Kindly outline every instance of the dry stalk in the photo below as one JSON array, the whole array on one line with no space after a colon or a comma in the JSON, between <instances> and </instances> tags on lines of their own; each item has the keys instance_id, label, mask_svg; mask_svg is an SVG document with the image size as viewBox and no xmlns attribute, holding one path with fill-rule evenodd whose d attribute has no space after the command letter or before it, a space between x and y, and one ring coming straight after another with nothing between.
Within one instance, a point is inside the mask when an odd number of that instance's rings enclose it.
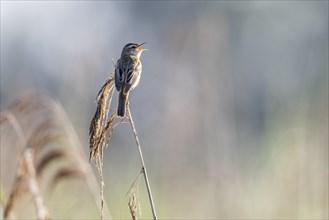
<instances>
[{"instance_id":1,"label":"dry stalk","mask_svg":"<svg viewBox=\"0 0 329 220\"><path fill-rule=\"evenodd\" d=\"M157 219L156 212L153 199L149 182L147 172L145 165L141 148L139 140L132 117L129 105L129 101L127 107L128 117L128 119L129 121L134 134L136 143L139 153L142 169L143 174L146 185L147 190L149 198L149 200L152 212L153 218L155 220Z\"/></svg>"},{"instance_id":2,"label":"dry stalk","mask_svg":"<svg viewBox=\"0 0 329 220\"><path fill-rule=\"evenodd\" d=\"M94 116L91 122L90 127L89 136L90 134L90 156L89 161L95 158L96 167L98 170L100 177L100 186L101 208L101 220L104 216L104 187L105 185L103 177L103 152L106 145L106 136L109 129L111 130L114 120L116 116L115 112L112 113L108 119L108 117L114 91L113 81L114 79L114 74L111 74L102 87L99 92L96 99L98 103L97 104L97 108Z\"/></svg>"},{"instance_id":3,"label":"dry stalk","mask_svg":"<svg viewBox=\"0 0 329 220\"><path fill-rule=\"evenodd\" d=\"M110 78L108 79L102 87L97 96L98 105L94 116L91 122L89 134L90 134L90 160L96 158L95 162L100 176L100 180L101 208L101 219L103 219L104 184L103 175L103 153L104 147L108 146L114 130L117 126L124 123L124 118L122 118L120 122L114 124L114 121L117 117L116 113L114 112L110 114L111 104L114 91L113 81L114 79L114 74L111 74ZM142 167L142 171L146 185L147 190L151 208L153 217L153 219L157 219L155 208L153 200L150 186L146 169L142 153L140 144L133 120L131 114L128 102L127 110L128 114L128 119L134 134L139 154ZM128 205L130 209L133 219L137 219L136 195L134 193Z\"/></svg>"}]
</instances>

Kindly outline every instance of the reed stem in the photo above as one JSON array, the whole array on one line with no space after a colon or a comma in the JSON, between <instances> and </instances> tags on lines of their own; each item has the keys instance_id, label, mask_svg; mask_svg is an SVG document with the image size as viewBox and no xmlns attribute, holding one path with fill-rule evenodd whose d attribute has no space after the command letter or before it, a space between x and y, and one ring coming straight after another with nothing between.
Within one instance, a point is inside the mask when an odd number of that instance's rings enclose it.
<instances>
[{"instance_id":1,"label":"reed stem","mask_svg":"<svg viewBox=\"0 0 329 220\"><path fill-rule=\"evenodd\" d=\"M128 104L127 110L128 114L128 119L131 125L132 129L134 133L135 139L138 149L141 163L142 167L142 170L145 181L148 194L151 208L152 212L153 218L155 220L157 219L156 212L150 186L148 178L147 171L145 165L141 148L138 136L135 127L131 113L129 105L129 102Z\"/></svg>"}]
</instances>

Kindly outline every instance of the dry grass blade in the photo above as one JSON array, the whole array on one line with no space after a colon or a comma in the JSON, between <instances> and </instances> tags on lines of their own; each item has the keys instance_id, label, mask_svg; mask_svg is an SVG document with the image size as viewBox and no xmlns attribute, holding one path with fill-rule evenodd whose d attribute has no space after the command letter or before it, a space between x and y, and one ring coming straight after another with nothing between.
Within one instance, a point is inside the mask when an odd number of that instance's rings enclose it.
<instances>
[{"instance_id":1,"label":"dry grass blade","mask_svg":"<svg viewBox=\"0 0 329 220\"><path fill-rule=\"evenodd\" d=\"M16 204L16 202L24 191L25 187L24 186L24 181L25 183L27 177L26 174L27 173L26 169L26 164L23 159L20 159L19 162L18 168L16 172L16 177L11 191L7 202L4 211L4 218L10 218L10 216L11 216Z\"/></svg>"},{"instance_id":2,"label":"dry grass blade","mask_svg":"<svg viewBox=\"0 0 329 220\"><path fill-rule=\"evenodd\" d=\"M102 87L97 96L97 108L94 116L91 122L89 131L90 141L90 156L89 160L94 159L99 151L100 149L99 143L100 143L99 139L103 129L103 124L105 120L107 113L108 100L110 95L111 86L115 75L111 75L110 77L105 83Z\"/></svg>"},{"instance_id":3,"label":"dry grass blade","mask_svg":"<svg viewBox=\"0 0 329 220\"><path fill-rule=\"evenodd\" d=\"M32 195L37 213L38 219L48 219L48 213L43 203L43 198L41 197L37 181L36 180L35 170L33 164L33 157L30 148L23 148L27 143L25 135L21 126L18 121L16 116L10 111L6 111L3 113L1 113L2 116L7 117L10 124L14 129L18 137L20 154L18 158L19 158L19 164L16 171L16 177L11 191L10 196L6 204L5 211L5 218L7 218L11 213L19 196L24 189L26 184L28 190Z\"/></svg>"},{"instance_id":4,"label":"dry grass blade","mask_svg":"<svg viewBox=\"0 0 329 220\"><path fill-rule=\"evenodd\" d=\"M31 92L29 92L24 95L19 99L12 103L8 108L8 110L12 111L16 114L26 114L27 112L34 111L44 104L45 103L39 102L39 99L41 99L42 95L41 93L34 91Z\"/></svg>"},{"instance_id":5,"label":"dry grass blade","mask_svg":"<svg viewBox=\"0 0 329 220\"><path fill-rule=\"evenodd\" d=\"M18 151L22 151L22 147L26 142L25 136L21 126L20 125L16 117L11 111L7 110L8 111L1 112L0 116L3 120L1 121L4 122L8 121L10 125L11 125L15 132L18 137L17 142L18 142L17 147L18 145ZM1 125L3 125L2 123Z\"/></svg>"},{"instance_id":6,"label":"dry grass blade","mask_svg":"<svg viewBox=\"0 0 329 220\"><path fill-rule=\"evenodd\" d=\"M73 158L73 154L70 151L62 149L57 149L59 150L53 150L49 152L41 158L36 167L37 176L41 176L44 169L50 164L55 161L59 159L65 159L68 161L72 159Z\"/></svg>"},{"instance_id":7,"label":"dry grass blade","mask_svg":"<svg viewBox=\"0 0 329 220\"><path fill-rule=\"evenodd\" d=\"M101 132L101 134L97 142L97 145L101 145L100 146L104 143L106 135L108 131L112 125L114 120L116 116L116 114L114 111L111 115L104 128Z\"/></svg>"},{"instance_id":8,"label":"dry grass blade","mask_svg":"<svg viewBox=\"0 0 329 220\"><path fill-rule=\"evenodd\" d=\"M105 184L103 178L103 153L105 140L107 132L112 125L116 115L115 113L112 113L106 124L104 128L101 132L101 134L96 143L97 149L96 156L97 154L96 166L98 169L100 177L100 185L101 191L100 189L101 201L101 219L103 219L104 198L104 186Z\"/></svg>"},{"instance_id":9,"label":"dry grass blade","mask_svg":"<svg viewBox=\"0 0 329 220\"><path fill-rule=\"evenodd\" d=\"M50 188L54 188L59 182L60 181L64 179L73 178L85 178L85 173L83 173L80 169L72 168L65 168L58 170L58 171L52 179L52 182Z\"/></svg>"},{"instance_id":10,"label":"dry grass blade","mask_svg":"<svg viewBox=\"0 0 329 220\"><path fill-rule=\"evenodd\" d=\"M33 198L38 219L49 219L49 215L44 203L43 197L41 196L39 186L37 182L36 173L33 161L33 153L32 149L28 148L25 148L27 149L23 153L27 169L28 178L27 183L29 191L31 194Z\"/></svg>"},{"instance_id":11,"label":"dry grass blade","mask_svg":"<svg viewBox=\"0 0 329 220\"><path fill-rule=\"evenodd\" d=\"M67 179L76 178L83 179L88 186L95 200L98 201L96 179L91 170L87 160L83 155L82 147L75 134L69 119L66 115L60 104L39 92L31 92L16 101L5 111L1 112L0 119L1 131L8 132L15 132L15 139L7 139L9 144L3 147L9 147L15 141L17 141L19 163L16 172L15 180L4 208L4 218L12 217L16 202L21 198L22 192L26 192L32 196L38 219L48 219L49 215L40 190L38 181L43 181L42 173L53 163L61 161L61 167L55 166L57 168L51 171L55 172L51 186L52 188L61 181ZM105 205L108 216L111 215ZM60 143L57 138L61 138Z\"/></svg>"},{"instance_id":12,"label":"dry grass blade","mask_svg":"<svg viewBox=\"0 0 329 220\"><path fill-rule=\"evenodd\" d=\"M54 142L60 138L65 137L65 134L58 129L56 129L56 118L52 117L49 117L44 119L32 132L32 133L29 138L27 144L28 147L32 147L34 150L34 157L38 157L39 154L42 149L41 148L46 146L49 142Z\"/></svg>"},{"instance_id":13,"label":"dry grass blade","mask_svg":"<svg viewBox=\"0 0 329 220\"><path fill-rule=\"evenodd\" d=\"M114 129L116 125L113 126L113 123L116 117L116 111L110 114L110 110L114 91L114 74L112 73L106 81L100 90L96 98L97 102L97 108L94 116L91 122L90 127L89 133L90 141L90 154L89 161L96 158L95 162L100 176L100 185L101 207L101 219L103 219L104 199L104 186L105 184L103 178L103 154L104 148L108 146L111 137ZM111 132L108 138L107 135L109 130Z\"/></svg>"},{"instance_id":14,"label":"dry grass blade","mask_svg":"<svg viewBox=\"0 0 329 220\"><path fill-rule=\"evenodd\" d=\"M6 121L7 123L8 117L4 114L6 113L1 113L0 118L0 126L4 124Z\"/></svg>"},{"instance_id":15,"label":"dry grass blade","mask_svg":"<svg viewBox=\"0 0 329 220\"><path fill-rule=\"evenodd\" d=\"M101 88L96 97L96 99L98 102L100 98L107 86L108 85L112 83L114 79L114 73L111 73L107 79L106 80L104 84Z\"/></svg>"}]
</instances>

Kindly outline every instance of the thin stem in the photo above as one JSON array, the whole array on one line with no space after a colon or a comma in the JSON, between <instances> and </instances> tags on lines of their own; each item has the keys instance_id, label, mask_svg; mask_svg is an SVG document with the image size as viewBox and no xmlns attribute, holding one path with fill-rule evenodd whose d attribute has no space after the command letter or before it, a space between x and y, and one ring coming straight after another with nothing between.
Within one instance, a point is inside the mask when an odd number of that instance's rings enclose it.
<instances>
[{"instance_id":1,"label":"thin stem","mask_svg":"<svg viewBox=\"0 0 329 220\"><path fill-rule=\"evenodd\" d=\"M144 177L146 185L150 203L153 216L153 219L156 220L157 218L154 204L153 200L150 186L148 178L147 172L144 161L142 153L140 144L133 120L131 114L130 108L128 102L127 109L128 115L128 119L130 122L132 129L134 133L135 139L138 149L142 166L142 170Z\"/></svg>"}]
</instances>

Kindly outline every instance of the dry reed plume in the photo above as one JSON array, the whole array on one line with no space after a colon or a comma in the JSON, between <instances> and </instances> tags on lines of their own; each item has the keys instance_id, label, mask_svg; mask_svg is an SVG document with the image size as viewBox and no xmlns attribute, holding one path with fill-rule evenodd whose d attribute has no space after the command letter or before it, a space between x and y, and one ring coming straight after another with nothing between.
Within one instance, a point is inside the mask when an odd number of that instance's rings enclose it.
<instances>
[{"instance_id":1,"label":"dry reed plume","mask_svg":"<svg viewBox=\"0 0 329 220\"><path fill-rule=\"evenodd\" d=\"M2 112L0 118L0 126L2 134L10 134L16 136L16 143L8 138L8 146L16 145L18 154L17 157L17 167L14 182L9 193L4 208L4 219L15 218L15 210L17 202L25 195L31 195L33 200L37 219L49 219L51 214L45 203L44 196L39 184L43 181L45 173L51 171L51 180L47 190L53 190L58 183L73 178L82 181L86 183L95 200L96 204L99 199L97 192L97 181L91 170L87 159L84 155L80 144L66 114L59 103L51 99L47 96L38 92L31 92L19 99ZM57 169L50 169L54 164ZM106 210L109 217L110 215L107 209Z\"/></svg>"},{"instance_id":2,"label":"dry reed plume","mask_svg":"<svg viewBox=\"0 0 329 220\"><path fill-rule=\"evenodd\" d=\"M130 196L128 204L130 211L131 215L133 220L137 220L137 210L138 208L137 203L138 203L137 201L137 197L135 193L134 192L131 194L131 198Z\"/></svg>"},{"instance_id":3,"label":"dry reed plume","mask_svg":"<svg viewBox=\"0 0 329 220\"><path fill-rule=\"evenodd\" d=\"M95 159L96 166L98 170L100 175L101 201L101 219L103 219L104 184L103 177L103 151L109 144L115 128L119 125L125 123L124 119L128 119L130 125L134 134L135 139L138 150L141 163L141 171L143 174L146 185L152 213L154 219L157 219L156 213L151 191L146 169L137 133L131 114L128 101L127 108L127 115L123 118L117 117L116 108L111 108L111 106L114 90L114 75L112 72L100 90L96 98L97 102L97 108L93 118L90 125L90 129L89 133L90 139L90 160ZM128 204L133 220L137 219L137 207L138 199L136 194L132 193ZM117 122L115 122L117 118Z\"/></svg>"}]
</instances>

